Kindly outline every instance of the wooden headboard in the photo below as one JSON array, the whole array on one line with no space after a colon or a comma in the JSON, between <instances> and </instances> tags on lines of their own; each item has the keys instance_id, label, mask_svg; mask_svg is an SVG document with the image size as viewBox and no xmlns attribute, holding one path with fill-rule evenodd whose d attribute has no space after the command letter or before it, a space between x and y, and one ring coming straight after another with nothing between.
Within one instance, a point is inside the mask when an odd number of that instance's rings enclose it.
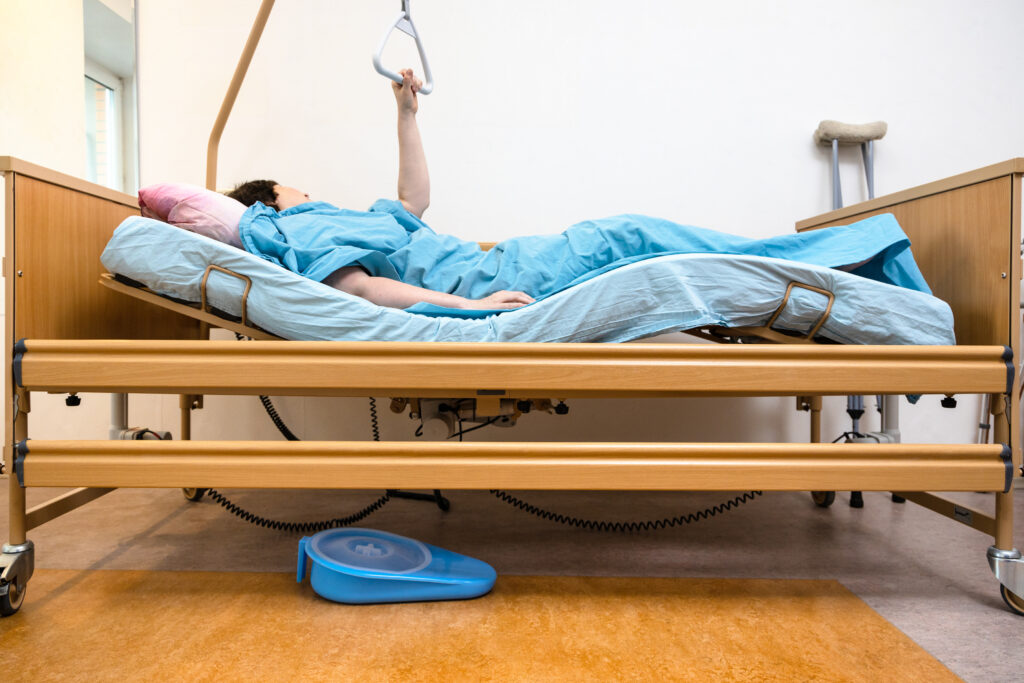
<instances>
[{"instance_id":1,"label":"wooden headboard","mask_svg":"<svg viewBox=\"0 0 1024 683\"><path fill-rule=\"evenodd\" d=\"M198 339L200 327L199 322L114 292L98 284L104 270L99 257L114 229L126 217L139 214L137 198L10 157L0 157L0 171L4 175L6 248L4 261L6 332L8 350L19 339Z\"/></svg>"},{"instance_id":2,"label":"wooden headboard","mask_svg":"<svg viewBox=\"0 0 1024 683\"><path fill-rule=\"evenodd\" d=\"M1019 360L1021 255L1021 179L1024 174L1024 159L1016 158L1005 162L858 204L796 223L798 231L849 223L881 213L892 213L910 238L915 259L936 296L947 302L953 310L957 344L1010 346Z\"/></svg>"}]
</instances>

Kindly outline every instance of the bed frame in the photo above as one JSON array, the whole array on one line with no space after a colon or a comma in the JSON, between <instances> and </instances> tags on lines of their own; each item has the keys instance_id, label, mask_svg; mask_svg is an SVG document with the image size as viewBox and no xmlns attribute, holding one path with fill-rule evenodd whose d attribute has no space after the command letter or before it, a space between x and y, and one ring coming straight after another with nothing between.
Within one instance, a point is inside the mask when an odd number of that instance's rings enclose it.
<instances>
[{"instance_id":1,"label":"bed frame","mask_svg":"<svg viewBox=\"0 0 1024 683\"><path fill-rule=\"evenodd\" d=\"M800 222L797 230L814 229L891 210L912 239L918 264L937 295L952 305L958 346L879 346L736 344L571 344L228 341L208 340L204 322L100 286L100 252L119 221L138 212L137 199L9 157L0 157L5 182L6 282L5 360L8 371L4 457L9 475L11 529L3 550L0 604L6 614L18 611L34 561L28 531L117 487L174 487L487 489L892 491L994 537L988 557L1010 606L1024 612L1024 565L1013 545L1012 479L1021 475L1019 379L1020 296L1021 187L1024 159L1016 159ZM546 397L793 396L810 414L810 443L312 442L191 440L191 412L204 394L474 398L483 413L501 400ZM989 394L995 444L819 444L821 395ZM168 393L182 396L180 441L28 440L32 392ZM994 493L994 512L969 509L929 492L982 491ZM79 487L32 509L25 509L25 487Z\"/></svg>"}]
</instances>

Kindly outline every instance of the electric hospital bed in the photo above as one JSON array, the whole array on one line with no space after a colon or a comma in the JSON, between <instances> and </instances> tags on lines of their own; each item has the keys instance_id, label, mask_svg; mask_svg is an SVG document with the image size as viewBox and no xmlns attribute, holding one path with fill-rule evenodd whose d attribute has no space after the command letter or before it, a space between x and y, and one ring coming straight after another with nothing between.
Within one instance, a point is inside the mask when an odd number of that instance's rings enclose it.
<instances>
[{"instance_id":1,"label":"electric hospital bed","mask_svg":"<svg viewBox=\"0 0 1024 683\"><path fill-rule=\"evenodd\" d=\"M488 319L451 321L383 309L307 280L317 306L338 307L318 321L281 314L269 292L283 293L286 308L295 309L296 287L254 267L275 267L236 250L213 268L199 256L214 250L193 250L189 287L175 289L159 278L142 290L135 286L146 274L108 253L105 260L126 273L108 274L99 259L106 248L142 253L131 233L164 229L160 239L205 239L140 217L135 198L9 157L0 157L6 192L6 360L9 380L5 409L11 513L2 585L5 612L18 609L33 566L28 531L117 487L690 490L889 490L994 537L988 557L1010 607L1022 608L1022 562L1013 546L1012 481L1021 475L1019 388L1021 189L1024 159L1015 159L799 222L802 231L891 211L913 242L915 258L937 297L904 290L893 299L893 287L842 272L767 259L705 255L657 258L626 267L615 277L642 277L667 291L631 325L625 303L638 313L635 288L629 301L607 299L608 311L589 317L559 294L537 305ZM190 413L204 394L473 398L481 414L497 414L503 400L577 397L794 396L810 416L810 443L359 442L191 441ZM855 394L990 394L994 444L820 444L820 396ZM182 396L180 441L28 440L32 392L170 393ZM720 281L720 274L752 273L745 300L713 301L671 295L672 283L688 276L695 271ZM670 329L688 329L719 340L786 342L725 344L613 343ZM994 512L965 508L933 493L944 491L993 492ZM28 511L24 494L27 486L79 487ZM247 333L256 341L208 340L208 323ZM587 282L594 300L607 298L612 272ZM352 341L277 341L276 337L311 339L348 338ZM957 344L944 333L951 310ZM110 240L115 227L131 216L121 229L128 237Z\"/></svg>"},{"instance_id":2,"label":"electric hospital bed","mask_svg":"<svg viewBox=\"0 0 1024 683\"><path fill-rule=\"evenodd\" d=\"M652 259L603 275L533 306L482 320L431 318L377 307L314 282L302 282L234 250L140 218L136 198L13 158L0 157L5 189L5 461L9 475L10 527L0 560L0 614L20 609L35 559L28 531L118 487L428 489L891 491L993 537L987 557L1008 607L1024 615L1024 561L1013 545L1013 481L1021 477L1020 376L1021 197L1024 159L1011 160L801 221L796 230L811 230L892 212L912 242L915 259L936 297L869 281L847 273L769 259L701 255ZM519 400L701 396L792 396L809 415L809 443L192 441L191 414L206 394L394 397L400 399L470 399L479 415L496 415ZM900 395L990 395L993 444L819 443L822 395L883 394L885 424L894 428ZM181 397L180 440L28 440L32 392L174 393ZM264 0L210 137L206 187L215 187L217 143L274 0ZM619 343L671 330L685 330L723 344ZM969 491L993 493L993 511L966 508L934 492ZM65 494L27 510L25 487L74 487ZM209 340L210 324L248 335L253 341ZM405 3L393 26L416 37L425 71L429 71ZM142 244L147 233L160 234L156 252ZM739 291L721 285L744 281Z\"/></svg>"}]
</instances>

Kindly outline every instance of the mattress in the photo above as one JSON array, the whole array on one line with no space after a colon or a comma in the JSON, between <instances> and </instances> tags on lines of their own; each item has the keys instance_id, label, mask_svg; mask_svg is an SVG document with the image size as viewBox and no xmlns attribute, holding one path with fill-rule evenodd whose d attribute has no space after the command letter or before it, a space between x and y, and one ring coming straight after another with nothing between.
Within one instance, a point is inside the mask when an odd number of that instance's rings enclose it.
<instances>
[{"instance_id":1,"label":"mattress","mask_svg":"<svg viewBox=\"0 0 1024 683\"><path fill-rule=\"evenodd\" d=\"M252 279L246 307L248 322L283 338L297 340L498 342L622 342L707 326L740 327L765 325L783 301L789 283L795 282L833 292L834 304L818 336L843 344L955 344L950 306L936 297L828 268L774 258L715 254L688 254L657 257L623 266L525 307L482 318L417 313L381 306L290 272L253 254L156 220L130 216L115 231L100 259L110 272L138 282L163 295L198 303L203 275L212 263ZM829 303L825 295L796 286L773 328L803 333L813 328ZM235 316L241 315L242 280L213 270L207 281L207 299L211 306Z\"/></svg>"}]
</instances>

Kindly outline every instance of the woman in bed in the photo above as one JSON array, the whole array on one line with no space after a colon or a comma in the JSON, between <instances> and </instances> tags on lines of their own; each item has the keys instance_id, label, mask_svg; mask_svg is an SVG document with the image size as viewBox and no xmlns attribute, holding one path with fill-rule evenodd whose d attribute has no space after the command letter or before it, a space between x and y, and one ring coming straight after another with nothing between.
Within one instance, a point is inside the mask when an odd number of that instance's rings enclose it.
<instances>
[{"instance_id":1,"label":"woman in bed","mask_svg":"<svg viewBox=\"0 0 1024 683\"><path fill-rule=\"evenodd\" d=\"M410 68L402 71L403 84L392 84L398 108L399 170L397 200L379 200L365 212L341 209L324 202L311 201L309 194L269 179L242 183L228 195L249 206L239 224L240 239L245 249L299 274L384 306L428 311L434 306L451 309L506 310L521 307L611 269L653 256L683 253L721 253L776 257L830 267L840 267L873 279L931 293L909 252L909 241L891 215L877 216L853 225L756 240L684 225L653 217L631 214L578 223L559 234L511 238L484 252L476 243L436 233L421 220L430 197L429 176L416 119L420 82Z\"/></svg>"}]
</instances>

